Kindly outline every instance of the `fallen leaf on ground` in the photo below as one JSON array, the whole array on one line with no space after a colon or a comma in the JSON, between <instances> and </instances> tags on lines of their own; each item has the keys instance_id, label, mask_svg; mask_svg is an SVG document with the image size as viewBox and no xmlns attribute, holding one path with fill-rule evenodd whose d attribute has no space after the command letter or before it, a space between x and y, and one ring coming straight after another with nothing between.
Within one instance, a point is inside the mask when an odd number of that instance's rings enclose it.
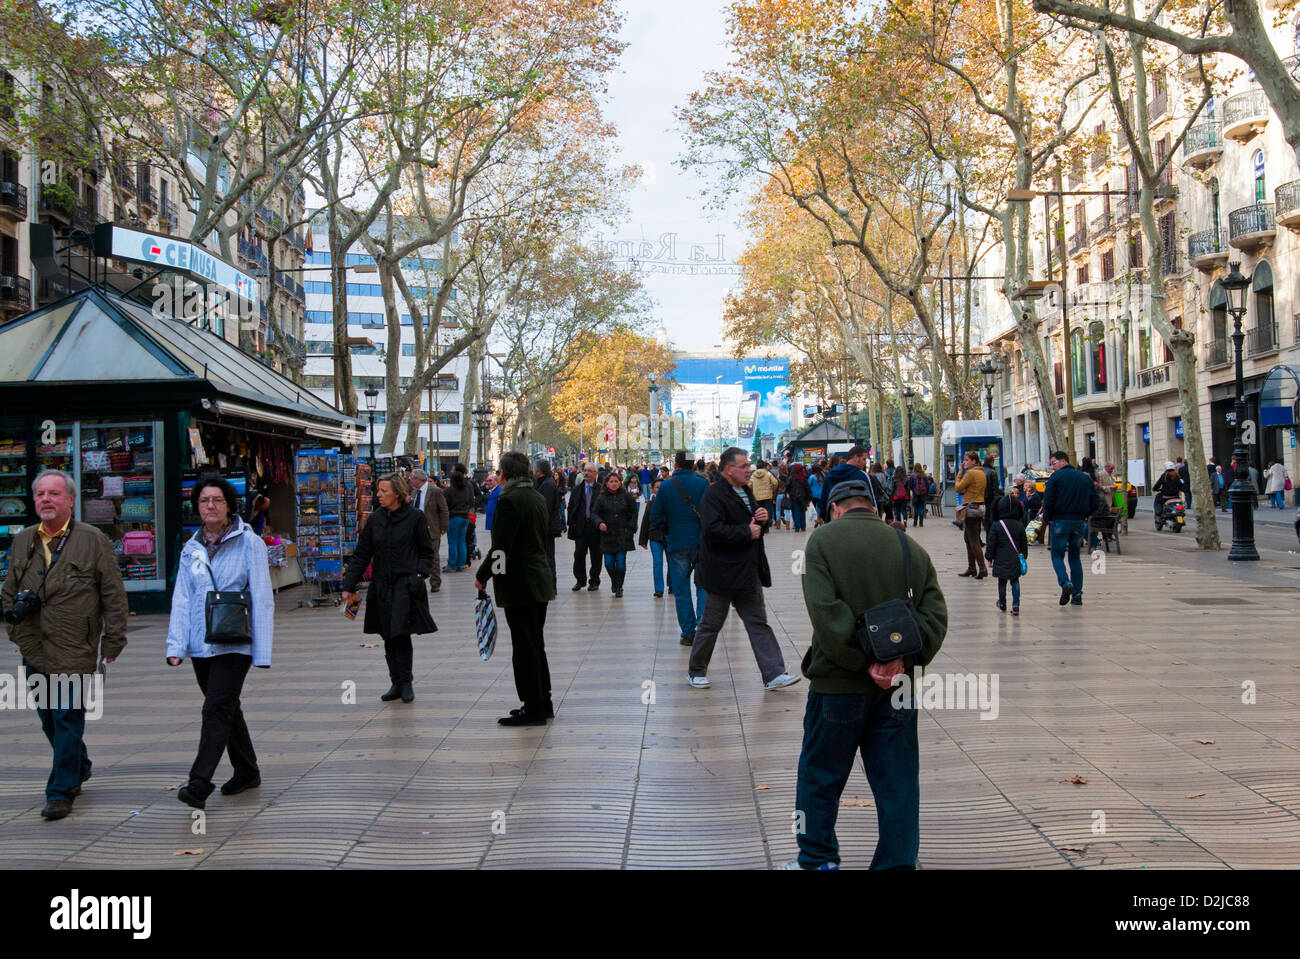
<instances>
[{"instance_id":1,"label":"fallen leaf on ground","mask_svg":"<svg viewBox=\"0 0 1300 959\"><path fill-rule=\"evenodd\" d=\"M843 800L841 803L842 806L846 806L867 807L873 805L872 801L866 801L856 796L851 800Z\"/></svg>"},{"instance_id":2,"label":"fallen leaf on ground","mask_svg":"<svg viewBox=\"0 0 1300 959\"><path fill-rule=\"evenodd\" d=\"M181 787L178 785L170 785L165 787L164 786L165 791L174 791L179 789Z\"/></svg>"},{"instance_id":3,"label":"fallen leaf on ground","mask_svg":"<svg viewBox=\"0 0 1300 959\"><path fill-rule=\"evenodd\" d=\"M1191 799L1204 797L1207 794L1204 792L1193 793L1187 794L1185 798Z\"/></svg>"},{"instance_id":4,"label":"fallen leaf on ground","mask_svg":"<svg viewBox=\"0 0 1300 959\"><path fill-rule=\"evenodd\" d=\"M1080 775L1076 774L1066 778L1065 781L1071 783L1079 785L1083 785L1087 783L1087 779Z\"/></svg>"},{"instance_id":5,"label":"fallen leaf on ground","mask_svg":"<svg viewBox=\"0 0 1300 959\"><path fill-rule=\"evenodd\" d=\"M756 791L759 790L768 790L772 788L768 785L761 784L755 787Z\"/></svg>"},{"instance_id":6,"label":"fallen leaf on ground","mask_svg":"<svg viewBox=\"0 0 1300 959\"><path fill-rule=\"evenodd\" d=\"M378 644L361 643L359 644L360 648L375 648Z\"/></svg>"},{"instance_id":7,"label":"fallen leaf on ground","mask_svg":"<svg viewBox=\"0 0 1300 959\"><path fill-rule=\"evenodd\" d=\"M173 857L179 856L200 855L204 853L204 849L201 848L197 849L185 849L172 853Z\"/></svg>"},{"instance_id":8,"label":"fallen leaf on ground","mask_svg":"<svg viewBox=\"0 0 1300 959\"><path fill-rule=\"evenodd\" d=\"M1187 662L1183 661L1174 661L1173 660L1172 665L1187 665Z\"/></svg>"},{"instance_id":9,"label":"fallen leaf on ground","mask_svg":"<svg viewBox=\"0 0 1300 959\"><path fill-rule=\"evenodd\" d=\"M1207 745L1211 744L1215 744L1215 739L1208 739L1198 738L1197 741L1198 743Z\"/></svg>"},{"instance_id":10,"label":"fallen leaf on ground","mask_svg":"<svg viewBox=\"0 0 1300 959\"><path fill-rule=\"evenodd\" d=\"M1062 847L1063 851L1080 853L1084 853L1086 849L1079 847Z\"/></svg>"}]
</instances>

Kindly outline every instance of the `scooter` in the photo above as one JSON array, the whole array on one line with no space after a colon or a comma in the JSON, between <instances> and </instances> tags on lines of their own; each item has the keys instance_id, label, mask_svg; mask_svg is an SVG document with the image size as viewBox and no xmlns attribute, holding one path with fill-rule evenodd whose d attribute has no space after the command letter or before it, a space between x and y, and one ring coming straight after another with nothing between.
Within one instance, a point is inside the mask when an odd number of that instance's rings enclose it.
<instances>
[{"instance_id":1,"label":"scooter","mask_svg":"<svg viewBox=\"0 0 1300 959\"><path fill-rule=\"evenodd\" d=\"M1172 532L1179 533L1183 530L1186 521L1185 516L1185 506L1181 498L1171 498L1164 501L1161 511L1155 518L1155 530L1160 532L1167 523L1170 527Z\"/></svg>"}]
</instances>

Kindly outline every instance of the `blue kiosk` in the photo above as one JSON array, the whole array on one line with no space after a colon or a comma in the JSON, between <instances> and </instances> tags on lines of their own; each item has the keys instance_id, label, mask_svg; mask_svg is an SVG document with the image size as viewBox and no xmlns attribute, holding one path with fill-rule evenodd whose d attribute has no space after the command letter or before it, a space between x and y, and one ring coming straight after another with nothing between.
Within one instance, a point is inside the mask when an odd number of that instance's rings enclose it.
<instances>
[{"instance_id":1,"label":"blue kiosk","mask_svg":"<svg viewBox=\"0 0 1300 959\"><path fill-rule=\"evenodd\" d=\"M987 456L992 456L1000 478L1004 474L1003 457L1003 439L1000 422L993 420L944 420L941 426L943 501L945 506L959 506L958 498L954 488L958 469L966 453L973 450L979 455L981 464Z\"/></svg>"}]
</instances>

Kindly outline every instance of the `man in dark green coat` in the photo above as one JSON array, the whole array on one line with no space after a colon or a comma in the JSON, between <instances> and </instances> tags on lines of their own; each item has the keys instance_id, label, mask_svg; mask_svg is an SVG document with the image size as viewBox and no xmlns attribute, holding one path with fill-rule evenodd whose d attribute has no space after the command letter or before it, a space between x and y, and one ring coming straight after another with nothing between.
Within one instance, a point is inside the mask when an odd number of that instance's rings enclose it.
<instances>
[{"instance_id":1,"label":"man in dark green coat","mask_svg":"<svg viewBox=\"0 0 1300 959\"><path fill-rule=\"evenodd\" d=\"M505 484L496 506L490 548L476 574L475 588L483 592L487 582L495 577L496 604L503 608L512 634L514 680L522 706L497 722L507 726L543 725L554 716L548 664L544 646L544 632L547 604L557 597L545 546L551 516L544 498L532 485L529 459L522 453L511 451L502 456L501 470Z\"/></svg>"},{"instance_id":2,"label":"man in dark green coat","mask_svg":"<svg viewBox=\"0 0 1300 959\"><path fill-rule=\"evenodd\" d=\"M871 868L915 868L919 846L919 756L915 700L891 696L894 677L915 666L925 666L935 657L945 636L949 616L929 554L909 539L910 581L924 644L920 654L883 663L872 660L854 640L854 621L861 612L890 600L908 598L900 532L881 522L872 506L871 490L863 481L849 480L835 487L829 499L833 522L816 529L807 543L802 587L813 630L812 645L802 662L802 671L811 681L797 781L796 810L802 814L798 832L799 858L789 867L838 869L839 853L834 829L841 794L860 750L878 811L879 837Z\"/></svg>"}]
</instances>

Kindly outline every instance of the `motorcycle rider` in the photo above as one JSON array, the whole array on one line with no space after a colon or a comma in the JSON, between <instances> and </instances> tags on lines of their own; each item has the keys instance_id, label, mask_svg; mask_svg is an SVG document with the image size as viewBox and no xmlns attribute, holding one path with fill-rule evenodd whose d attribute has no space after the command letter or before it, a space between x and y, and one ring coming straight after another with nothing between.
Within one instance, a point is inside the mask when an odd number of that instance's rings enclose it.
<instances>
[{"instance_id":1,"label":"motorcycle rider","mask_svg":"<svg viewBox=\"0 0 1300 959\"><path fill-rule=\"evenodd\" d=\"M1156 520L1156 529L1160 529L1163 508L1166 500L1180 499L1184 491L1183 481L1174 462L1166 461L1164 465L1164 471L1153 487L1154 499L1154 513Z\"/></svg>"}]
</instances>

